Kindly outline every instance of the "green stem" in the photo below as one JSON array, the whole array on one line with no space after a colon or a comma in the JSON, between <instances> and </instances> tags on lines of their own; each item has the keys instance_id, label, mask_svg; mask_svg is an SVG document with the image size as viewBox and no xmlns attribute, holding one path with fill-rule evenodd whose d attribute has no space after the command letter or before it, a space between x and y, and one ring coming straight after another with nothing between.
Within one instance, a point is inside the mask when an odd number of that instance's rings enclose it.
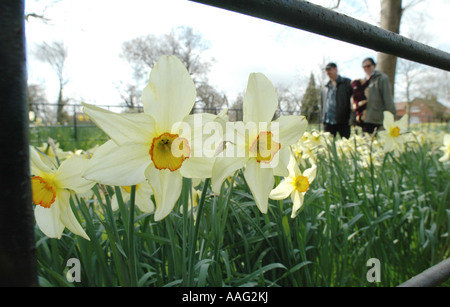
<instances>
[{"instance_id":1,"label":"green stem","mask_svg":"<svg viewBox=\"0 0 450 307\"><path fill-rule=\"evenodd\" d=\"M372 199L375 212L375 213L377 217L380 215L377 203L376 195L375 182L375 167L373 163L373 144L374 138L372 137L370 144L369 158L370 160L370 166L371 182L373 199Z\"/></svg>"},{"instance_id":2,"label":"green stem","mask_svg":"<svg viewBox=\"0 0 450 307\"><path fill-rule=\"evenodd\" d=\"M137 286L137 282L136 261L135 256L134 223L135 203L136 185L132 185L131 188L130 198L129 217L129 224L128 222L129 229L128 233L129 255L129 261L130 281L130 286L135 287Z\"/></svg>"},{"instance_id":3,"label":"green stem","mask_svg":"<svg viewBox=\"0 0 450 307\"><path fill-rule=\"evenodd\" d=\"M189 193L191 188L190 184L190 180L187 178L183 178L183 182L181 195L180 200L182 205L183 213L182 244L182 261L183 267L182 274L183 284L186 286L192 286L190 283L190 275L192 274L193 268L191 268L191 263L186 258L188 257L189 251L192 247L193 242L188 242L188 229Z\"/></svg>"},{"instance_id":4,"label":"green stem","mask_svg":"<svg viewBox=\"0 0 450 307\"><path fill-rule=\"evenodd\" d=\"M194 232L191 244L190 246L191 248L188 261L189 263L189 268L191 268L197 244L196 244L198 236L199 231L200 221L205 200L208 188L210 182L210 178L206 178L204 184L202 191L202 193L198 204L197 213L197 218ZM189 283L193 282L193 271L192 268L189 272Z\"/></svg>"},{"instance_id":5,"label":"green stem","mask_svg":"<svg viewBox=\"0 0 450 307\"><path fill-rule=\"evenodd\" d=\"M106 286L111 286L114 284L112 275L109 266L107 265L108 261L99 239L97 236L92 217L86 205L85 201L81 198L79 198L75 195L75 199L77 202L83 216L84 216L86 223L86 231L90 239L94 249L96 252L99 265L105 277L106 282Z\"/></svg>"}]
</instances>

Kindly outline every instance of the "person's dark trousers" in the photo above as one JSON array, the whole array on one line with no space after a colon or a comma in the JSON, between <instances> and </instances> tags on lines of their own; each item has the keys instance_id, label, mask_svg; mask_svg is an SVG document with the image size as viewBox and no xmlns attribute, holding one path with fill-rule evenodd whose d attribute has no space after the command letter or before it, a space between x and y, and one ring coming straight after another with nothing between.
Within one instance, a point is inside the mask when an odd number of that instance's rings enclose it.
<instances>
[{"instance_id":1,"label":"person's dark trousers","mask_svg":"<svg viewBox=\"0 0 450 307\"><path fill-rule=\"evenodd\" d=\"M374 124L368 123L364 123L362 127L363 132L366 133L373 134L375 130L375 129L380 130L381 125Z\"/></svg>"},{"instance_id":2,"label":"person's dark trousers","mask_svg":"<svg viewBox=\"0 0 450 307\"><path fill-rule=\"evenodd\" d=\"M327 132L331 133L334 137L339 133L339 135L343 138L350 138L350 126L347 124L332 124L324 123L324 131Z\"/></svg>"}]
</instances>

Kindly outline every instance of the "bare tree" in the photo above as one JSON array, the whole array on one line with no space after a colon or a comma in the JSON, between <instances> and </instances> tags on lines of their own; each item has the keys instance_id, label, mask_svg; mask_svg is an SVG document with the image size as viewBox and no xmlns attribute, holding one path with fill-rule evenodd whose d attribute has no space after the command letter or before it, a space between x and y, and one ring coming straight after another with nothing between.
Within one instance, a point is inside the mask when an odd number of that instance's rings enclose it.
<instances>
[{"instance_id":1,"label":"bare tree","mask_svg":"<svg viewBox=\"0 0 450 307\"><path fill-rule=\"evenodd\" d=\"M380 27L382 28L398 34L400 30L401 21L405 11L415 6L424 0L413 0L407 1L402 5L402 0L381 0L380 23ZM391 84L392 94L394 95L394 90L395 80L397 61L397 57L392 55L379 52L377 56L377 69L383 72L390 78Z\"/></svg>"},{"instance_id":2,"label":"bare tree","mask_svg":"<svg viewBox=\"0 0 450 307\"><path fill-rule=\"evenodd\" d=\"M339 8L341 1L340 0L336 0L336 4L332 7L331 8L331 9L335 9Z\"/></svg>"},{"instance_id":3,"label":"bare tree","mask_svg":"<svg viewBox=\"0 0 450 307\"><path fill-rule=\"evenodd\" d=\"M128 111L136 112L138 107L141 105L141 97L142 91L135 85L129 83L125 84L121 83L117 88L119 92L119 94L124 104L128 109Z\"/></svg>"},{"instance_id":4,"label":"bare tree","mask_svg":"<svg viewBox=\"0 0 450 307\"><path fill-rule=\"evenodd\" d=\"M41 85L35 84L28 84L27 89L27 94L29 109L29 111L34 113L35 120L40 119L44 123L49 123L54 120L54 116L52 116L47 104L48 102L46 95L45 90Z\"/></svg>"},{"instance_id":5,"label":"bare tree","mask_svg":"<svg viewBox=\"0 0 450 307\"><path fill-rule=\"evenodd\" d=\"M204 39L202 35L198 32L194 32L193 28L184 26L182 26L173 30L167 37L167 41L171 43L173 54L177 55L186 66L189 72L192 74L194 81L206 81L207 75L210 71L211 67L214 62L213 58L206 59L202 54L210 48L210 43Z\"/></svg>"},{"instance_id":6,"label":"bare tree","mask_svg":"<svg viewBox=\"0 0 450 307\"><path fill-rule=\"evenodd\" d=\"M403 13L402 4L402 0L382 0L381 2L380 23L380 27L395 33L399 33L400 29L400 25L401 19ZM392 55L379 52L377 58L377 69L383 72L390 78L391 84L392 94L394 94L394 87L396 68L397 61L397 57Z\"/></svg>"},{"instance_id":7,"label":"bare tree","mask_svg":"<svg viewBox=\"0 0 450 307\"><path fill-rule=\"evenodd\" d=\"M279 107L280 115L290 115L300 113L301 97L298 93L298 91L294 90L292 86L290 87L279 83L276 87L277 94L279 103Z\"/></svg>"},{"instance_id":8,"label":"bare tree","mask_svg":"<svg viewBox=\"0 0 450 307\"><path fill-rule=\"evenodd\" d=\"M31 20L32 18L37 19L41 21L46 24L50 23L50 19L46 17L46 11L61 1L62 0L40 0L42 1L37 1L35 2L40 2L42 4L42 8L37 11L27 12L26 11L24 17L27 22Z\"/></svg>"},{"instance_id":9,"label":"bare tree","mask_svg":"<svg viewBox=\"0 0 450 307\"><path fill-rule=\"evenodd\" d=\"M132 65L134 77L137 83L146 78L161 55L175 55L181 60L188 70L197 86L197 90L199 98L198 104L209 109L223 106L226 102L224 95L216 90L209 84L208 77L214 59L205 55L205 53L210 47L210 43L204 39L201 33L195 31L190 27L183 26L173 29L170 33L159 36L151 34L144 36L138 37L123 43L121 56Z\"/></svg>"},{"instance_id":10,"label":"bare tree","mask_svg":"<svg viewBox=\"0 0 450 307\"><path fill-rule=\"evenodd\" d=\"M218 114L223 106L228 106L228 99L226 95L217 91L216 89L206 82L197 82L197 94L200 99L196 106L197 109L203 109L203 111L210 113Z\"/></svg>"},{"instance_id":11,"label":"bare tree","mask_svg":"<svg viewBox=\"0 0 450 307\"><path fill-rule=\"evenodd\" d=\"M234 102L231 105L228 111L229 120L232 121L242 121L243 119L243 103L245 95L245 92L241 92L237 94L237 95Z\"/></svg>"},{"instance_id":12,"label":"bare tree","mask_svg":"<svg viewBox=\"0 0 450 307\"><path fill-rule=\"evenodd\" d=\"M45 42L39 45L35 53L38 60L49 64L56 74L59 82L59 90L57 102L57 114L56 118L58 123L62 123L66 121L67 115L64 111L64 107L69 100L64 98L63 93L63 87L67 84L68 80L65 76L65 65L67 58L68 54L68 50L62 41L55 41L50 44L48 44Z\"/></svg>"},{"instance_id":13,"label":"bare tree","mask_svg":"<svg viewBox=\"0 0 450 307\"><path fill-rule=\"evenodd\" d=\"M418 92L422 85L427 83L423 78L424 75L428 75L426 66L415 62L403 59L398 59L397 64L396 77L396 86L398 94L397 96L403 97L406 101L406 113L408 116L408 126L411 118L410 114L412 100L418 96ZM420 15L420 18L415 20L416 27L407 34L411 39L423 42L424 43L428 43L430 35L424 31L425 27L424 21Z\"/></svg>"}]
</instances>

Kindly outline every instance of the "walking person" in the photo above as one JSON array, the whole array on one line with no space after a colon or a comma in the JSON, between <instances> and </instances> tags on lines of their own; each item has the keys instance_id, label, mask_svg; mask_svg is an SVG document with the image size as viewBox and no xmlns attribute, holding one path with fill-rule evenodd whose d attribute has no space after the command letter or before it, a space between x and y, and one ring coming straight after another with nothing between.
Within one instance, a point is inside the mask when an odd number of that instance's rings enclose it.
<instances>
[{"instance_id":1,"label":"walking person","mask_svg":"<svg viewBox=\"0 0 450 307\"><path fill-rule=\"evenodd\" d=\"M367 133L372 134L383 126L383 111L390 111L396 117L396 108L393 100L391 87L389 78L383 73L375 69L376 65L375 61L371 58L365 58L362 63L362 67L366 75L366 81L369 82L368 89L369 89L367 97L367 104L364 121L362 124L363 133Z\"/></svg>"},{"instance_id":2,"label":"walking person","mask_svg":"<svg viewBox=\"0 0 450 307\"><path fill-rule=\"evenodd\" d=\"M351 106L350 101L352 93L351 80L338 74L338 69L336 63L328 63L325 68L329 81L321 90L321 104L323 112L323 123L325 132L329 132L334 136L336 136L338 132L341 137L350 138L350 124Z\"/></svg>"}]
</instances>

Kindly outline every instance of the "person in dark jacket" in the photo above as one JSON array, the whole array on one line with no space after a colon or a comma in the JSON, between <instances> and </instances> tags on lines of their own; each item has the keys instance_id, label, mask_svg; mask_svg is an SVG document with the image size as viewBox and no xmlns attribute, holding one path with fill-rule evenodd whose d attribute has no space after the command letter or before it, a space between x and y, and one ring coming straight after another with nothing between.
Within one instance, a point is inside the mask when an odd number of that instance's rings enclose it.
<instances>
[{"instance_id":1,"label":"person in dark jacket","mask_svg":"<svg viewBox=\"0 0 450 307\"><path fill-rule=\"evenodd\" d=\"M325 132L329 132L335 137L338 132L341 137L349 138L350 136L351 98L352 92L351 79L343 77L338 74L338 69L336 63L328 63L325 69L330 80L321 90L321 101L324 130Z\"/></svg>"},{"instance_id":2,"label":"person in dark jacket","mask_svg":"<svg viewBox=\"0 0 450 307\"><path fill-rule=\"evenodd\" d=\"M366 80L369 80L366 114L362 128L363 132L371 134L382 127L383 123L383 111L390 111L396 117L396 108L393 99L390 81L387 75L375 69L376 65L375 61L371 58L367 58L363 60L362 65L364 71L366 75Z\"/></svg>"}]
</instances>

